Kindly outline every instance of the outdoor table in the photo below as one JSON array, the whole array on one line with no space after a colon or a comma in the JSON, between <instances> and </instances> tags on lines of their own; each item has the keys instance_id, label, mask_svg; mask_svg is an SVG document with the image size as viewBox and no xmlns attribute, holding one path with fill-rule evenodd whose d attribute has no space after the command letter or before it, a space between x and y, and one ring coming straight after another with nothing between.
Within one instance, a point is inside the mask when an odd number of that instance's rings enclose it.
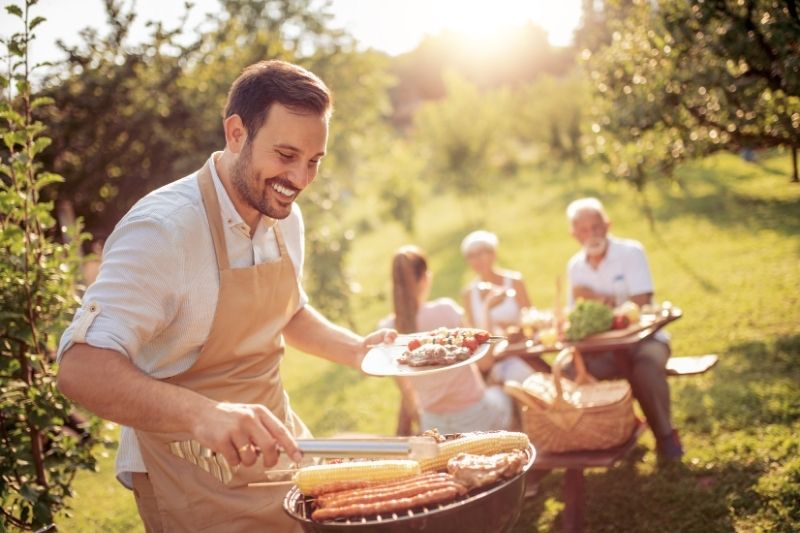
<instances>
[{"instance_id":1,"label":"outdoor table","mask_svg":"<svg viewBox=\"0 0 800 533\"><path fill-rule=\"evenodd\" d=\"M591 336L580 341L571 342L567 341L560 341L550 346L539 344L532 339L527 339L511 343L503 350L495 355L496 359L510 356L518 356L530 362L535 361L541 361L541 356L550 353L557 352L568 347L575 347L584 355L601 352L629 350L650 337L670 323L682 317L682 311L678 308L670 308L656 315L655 320L635 327L630 327L625 330L614 330Z\"/></svg>"},{"instance_id":2,"label":"outdoor table","mask_svg":"<svg viewBox=\"0 0 800 533\"><path fill-rule=\"evenodd\" d=\"M584 469L594 467L611 467L618 462L635 447L639 437L647 426L645 422L639 420L629 439L615 448L604 450L588 450L560 453L541 453L537 458L534 470L530 475L533 481L538 481L552 469L564 469L563 495L565 506L562 519L562 530L566 533L584 532L585 499L585 488ZM511 343L501 352L494 357L518 356L530 363L540 365L545 364L541 357L549 353L557 352L568 347L575 347L584 355L588 356L603 352L621 352L630 350L672 322L682 317L682 311L677 308L669 308L656 315L654 320L641 323L623 330L612 330L574 342L563 341L551 346L545 346L537 343L532 339L526 339ZM623 368L627 367L626 357L615 354Z\"/></svg>"}]
</instances>

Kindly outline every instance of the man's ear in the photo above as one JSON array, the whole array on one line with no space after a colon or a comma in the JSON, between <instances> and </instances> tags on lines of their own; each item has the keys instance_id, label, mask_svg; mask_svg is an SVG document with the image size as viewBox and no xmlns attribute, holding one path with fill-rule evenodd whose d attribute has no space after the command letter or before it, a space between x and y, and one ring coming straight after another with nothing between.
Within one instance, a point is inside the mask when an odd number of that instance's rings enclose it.
<instances>
[{"instance_id":1,"label":"man's ear","mask_svg":"<svg viewBox=\"0 0 800 533\"><path fill-rule=\"evenodd\" d=\"M227 148L233 153L237 154L241 152L247 140L247 131L239 115L235 114L224 119L223 124Z\"/></svg>"}]
</instances>

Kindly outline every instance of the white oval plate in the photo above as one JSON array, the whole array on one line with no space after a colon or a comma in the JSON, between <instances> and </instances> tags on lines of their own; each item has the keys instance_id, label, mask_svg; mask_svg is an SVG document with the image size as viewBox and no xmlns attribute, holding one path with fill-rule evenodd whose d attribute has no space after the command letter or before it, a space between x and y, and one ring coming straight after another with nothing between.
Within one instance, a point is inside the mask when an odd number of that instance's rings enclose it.
<instances>
[{"instance_id":1,"label":"white oval plate","mask_svg":"<svg viewBox=\"0 0 800 533\"><path fill-rule=\"evenodd\" d=\"M369 350L361 364L361 370L367 374L374 376L410 376L427 375L446 371L477 362L489 352L492 343L486 342L480 345L470 357L462 361L447 365L413 367L397 362L398 358L406 351L407 346L398 344L376 346ZM399 343L405 344L408 338L401 335L397 338Z\"/></svg>"}]
</instances>

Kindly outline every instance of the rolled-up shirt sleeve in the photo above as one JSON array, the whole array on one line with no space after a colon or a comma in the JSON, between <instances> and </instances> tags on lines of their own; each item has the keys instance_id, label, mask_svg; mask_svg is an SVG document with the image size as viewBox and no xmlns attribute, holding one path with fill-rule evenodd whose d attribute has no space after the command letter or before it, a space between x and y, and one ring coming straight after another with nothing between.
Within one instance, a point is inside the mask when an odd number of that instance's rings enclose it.
<instances>
[{"instance_id":1,"label":"rolled-up shirt sleeve","mask_svg":"<svg viewBox=\"0 0 800 533\"><path fill-rule=\"evenodd\" d=\"M114 350L131 359L139 352L140 347L164 329L175 317L181 300L184 266L184 259L180 246L175 243L169 222L144 216L125 219L117 226L104 247L102 263L97 279L84 294L82 306L77 310L73 320L62 336L59 344L58 359L75 343L80 342L99 348Z\"/></svg>"}]
</instances>

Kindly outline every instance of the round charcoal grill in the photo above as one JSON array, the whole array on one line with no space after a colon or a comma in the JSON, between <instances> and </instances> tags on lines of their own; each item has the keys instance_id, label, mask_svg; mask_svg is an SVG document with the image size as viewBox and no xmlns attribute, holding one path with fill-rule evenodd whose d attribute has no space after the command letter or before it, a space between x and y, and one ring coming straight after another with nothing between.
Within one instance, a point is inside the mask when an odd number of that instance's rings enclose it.
<instances>
[{"instance_id":1,"label":"round charcoal grill","mask_svg":"<svg viewBox=\"0 0 800 533\"><path fill-rule=\"evenodd\" d=\"M476 533L504 532L509 530L518 519L523 502L526 485L526 475L534 462L536 454L534 446L528 448L528 460L521 472L514 477L474 491L449 503L424 506L403 511L362 517L321 522L311 521L312 499L304 497L295 486L289 491L284 500L284 511L302 525L303 530L307 533L352 531L365 532L406 532L410 531Z\"/></svg>"}]
</instances>

